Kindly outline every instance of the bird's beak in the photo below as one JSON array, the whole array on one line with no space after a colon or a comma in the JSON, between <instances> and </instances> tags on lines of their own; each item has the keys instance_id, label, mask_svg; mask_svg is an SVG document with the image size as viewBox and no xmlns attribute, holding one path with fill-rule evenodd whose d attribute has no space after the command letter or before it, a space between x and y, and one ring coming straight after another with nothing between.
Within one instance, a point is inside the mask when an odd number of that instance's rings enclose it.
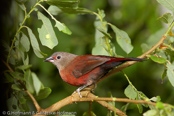
<instances>
[{"instance_id":1,"label":"bird's beak","mask_svg":"<svg viewBox=\"0 0 174 116\"><path fill-rule=\"evenodd\" d=\"M44 62L52 62L53 64L54 60L52 57L49 57L45 59Z\"/></svg>"}]
</instances>

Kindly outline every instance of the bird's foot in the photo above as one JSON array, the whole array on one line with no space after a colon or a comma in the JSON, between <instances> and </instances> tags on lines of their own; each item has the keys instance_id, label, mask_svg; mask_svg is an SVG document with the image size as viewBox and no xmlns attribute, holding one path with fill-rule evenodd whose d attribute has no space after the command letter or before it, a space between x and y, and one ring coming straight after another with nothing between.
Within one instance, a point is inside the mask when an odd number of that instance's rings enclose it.
<instances>
[{"instance_id":1,"label":"bird's foot","mask_svg":"<svg viewBox=\"0 0 174 116\"><path fill-rule=\"evenodd\" d=\"M78 89L72 93L73 94L77 92L79 95L81 99L82 97L82 96L80 92L81 90L88 86L89 85L84 85L80 87Z\"/></svg>"},{"instance_id":2,"label":"bird's foot","mask_svg":"<svg viewBox=\"0 0 174 116\"><path fill-rule=\"evenodd\" d=\"M82 97L82 96L80 92L80 91L79 87L77 90L72 93L73 94L77 92L79 95L81 99Z\"/></svg>"}]
</instances>

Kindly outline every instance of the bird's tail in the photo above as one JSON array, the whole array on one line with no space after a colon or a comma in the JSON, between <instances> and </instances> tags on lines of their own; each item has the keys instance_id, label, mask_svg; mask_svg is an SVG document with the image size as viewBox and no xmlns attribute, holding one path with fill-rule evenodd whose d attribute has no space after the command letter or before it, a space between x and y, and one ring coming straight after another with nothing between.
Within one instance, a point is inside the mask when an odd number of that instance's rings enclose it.
<instances>
[{"instance_id":1,"label":"bird's tail","mask_svg":"<svg viewBox=\"0 0 174 116\"><path fill-rule=\"evenodd\" d=\"M123 58L123 60L130 61L145 61L145 59L139 58Z\"/></svg>"},{"instance_id":2,"label":"bird's tail","mask_svg":"<svg viewBox=\"0 0 174 116\"><path fill-rule=\"evenodd\" d=\"M127 61L145 61L145 59L137 58L131 58L133 57L128 58L124 58L112 57L110 61L108 61L108 63L111 62L115 61L119 62L119 61L123 63Z\"/></svg>"}]
</instances>

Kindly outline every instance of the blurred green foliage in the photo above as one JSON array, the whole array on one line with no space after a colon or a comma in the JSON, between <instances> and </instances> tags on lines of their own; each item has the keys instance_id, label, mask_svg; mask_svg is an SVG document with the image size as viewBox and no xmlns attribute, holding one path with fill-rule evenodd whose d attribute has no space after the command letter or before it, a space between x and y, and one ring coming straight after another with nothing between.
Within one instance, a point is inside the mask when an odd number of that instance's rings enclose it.
<instances>
[{"instance_id":1,"label":"blurred green foliage","mask_svg":"<svg viewBox=\"0 0 174 116\"><path fill-rule=\"evenodd\" d=\"M113 43L117 54L126 57L136 57L142 54L141 43L148 43L150 35L151 35L160 30L164 27L161 23L157 18L160 17L161 13L160 8L162 7L154 0L141 0L137 1L133 0L81 0L78 7L86 8L97 13L99 8L105 11L105 20L110 23L117 26L118 28L127 32L131 40L134 47L133 51L128 55L119 47L117 42L116 42L114 33L109 26L108 31L114 39L110 39ZM73 53L79 55L88 54L92 54L92 49L95 45L95 26L94 28L95 15L87 14L70 14L61 12L54 16L57 20L65 24L73 34L68 35L60 31L56 28L54 28L55 33L58 40L58 45L51 50L48 48L40 45L40 49L49 56L53 53L57 51L61 51ZM124 70L133 84L138 90L143 92L147 96L151 98L155 96L160 96L163 102L167 103L174 104L174 89L170 83L167 79L162 80L161 76L165 67L163 65L154 63L150 60L149 60L136 64ZM50 63L43 62L44 58L38 58L30 49L29 56L29 64L32 64L31 70L36 73L43 85L52 89L51 94L46 98L38 101L42 108L46 108L50 106L54 103L72 94L72 93L76 88L64 82L60 77L57 68ZM3 45L10 43L12 39L24 17L24 14L21 9L19 5L13 0L9 0L3 3L7 4L8 10L7 8L2 18L3 24ZM98 96L102 96L107 97L110 91L114 97L126 97L124 93L125 88L127 87L129 83L124 76L123 73L119 72L99 83L98 84L94 94ZM89 107L89 102L79 102L64 107L59 111L73 112L77 112L78 116L82 115L84 112L88 111ZM25 25L31 28L36 37L39 38L39 35L36 29L41 27L41 21L37 19L37 15L34 11L27 20ZM92 111L97 115L107 115L108 111L105 107L102 106L97 103L93 102L92 105ZM130 104L126 113L129 116L137 116L142 114L139 114L135 104ZM27 11L35 4L36 0L27 0L25 4ZM35 110L34 106L28 98L27 102L29 105L30 111ZM115 106L120 109L126 103L120 103L116 102ZM45 16L50 17L42 8L38 8ZM153 41L157 41L162 37L160 36L152 39ZM46 8L50 7L46 3L42 5ZM55 24L54 20L51 20L52 25L56 25ZM143 108L143 113L148 109ZM5 56L8 51L4 50ZM23 30L25 34L27 30ZM6 89L10 91L10 87Z\"/></svg>"}]
</instances>

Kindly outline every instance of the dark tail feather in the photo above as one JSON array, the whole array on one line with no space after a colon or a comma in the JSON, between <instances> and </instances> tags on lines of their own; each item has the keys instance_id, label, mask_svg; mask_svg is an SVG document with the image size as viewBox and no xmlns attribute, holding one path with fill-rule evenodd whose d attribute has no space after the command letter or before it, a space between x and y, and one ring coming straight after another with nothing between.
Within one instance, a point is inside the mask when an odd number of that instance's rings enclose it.
<instances>
[{"instance_id":1,"label":"dark tail feather","mask_svg":"<svg viewBox=\"0 0 174 116\"><path fill-rule=\"evenodd\" d=\"M127 58L124 60L131 61L146 61L146 59L138 58Z\"/></svg>"},{"instance_id":2,"label":"dark tail feather","mask_svg":"<svg viewBox=\"0 0 174 116\"><path fill-rule=\"evenodd\" d=\"M110 66L112 68L120 65L126 62L127 61L145 61L145 59L137 58L116 58L114 57L109 61L105 64L105 67L107 63L109 65L108 68ZM111 62L111 63L110 64L110 62ZM112 65L111 66L111 64L112 64Z\"/></svg>"},{"instance_id":3,"label":"dark tail feather","mask_svg":"<svg viewBox=\"0 0 174 116\"><path fill-rule=\"evenodd\" d=\"M123 63L127 61L145 61L145 59L137 58L124 58L112 57L113 58L109 61L107 63L115 61L118 62L122 62Z\"/></svg>"}]
</instances>

